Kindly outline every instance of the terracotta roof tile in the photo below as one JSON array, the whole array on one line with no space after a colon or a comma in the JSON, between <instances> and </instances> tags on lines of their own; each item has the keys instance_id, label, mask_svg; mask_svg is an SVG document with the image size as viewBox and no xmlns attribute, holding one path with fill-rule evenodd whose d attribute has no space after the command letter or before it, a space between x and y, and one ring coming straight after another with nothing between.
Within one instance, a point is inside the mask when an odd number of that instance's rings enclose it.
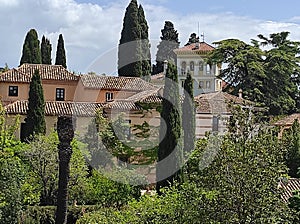
<instances>
[{"instance_id":1,"label":"terracotta roof tile","mask_svg":"<svg viewBox=\"0 0 300 224\"><path fill-rule=\"evenodd\" d=\"M138 106L135 102L126 100L117 100L110 102L105 105L104 108L105 108L118 111L135 111L142 110L142 108Z\"/></svg>"},{"instance_id":2,"label":"terracotta roof tile","mask_svg":"<svg viewBox=\"0 0 300 224\"><path fill-rule=\"evenodd\" d=\"M292 126L293 122L297 119L300 124L300 113L295 113L293 114L288 116L276 122L274 125L279 126Z\"/></svg>"},{"instance_id":3,"label":"terracotta roof tile","mask_svg":"<svg viewBox=\"0 0 300 224\"><path fill-rule=\"evenodd\" d=\"M225 92L220 91L218 92L208 93L202 94L195 96L195 100L198 104L197 111L197 113L223 113L230 112L229 103L233 102L231 103L242 105L250 105L254 106L256 105L252 102L227 93Z\"/></svg>"},{"instance_id":4,"label":"terracotta roof tile","mask_svg":"<svg viewBox=\"0 0 300 224\"><path fill-rule=\"evenodd\" d=\"M150 83L149 83L145 81L140 78L134 77L122 77L110 76L88 75L81 75L81 79L83 84L86 88L101 89L120 90L124 90L141 91L155 89L156 87Z\"/></svg>"},{"instance_id":5,"label":"terracotta roof tile","mask_svg":"<svg viewBox=\"0 0 300 224\"><path fill-rule=\"evenodd\" d=\"M1 74L0 75L0 80L4 82L30 82L31 78L34 73L36 69L38 69L41 76L42 80L58 80L77 81L80 77L70 72L62 66L60 65L56 65L34 64L24 64L20 66L20 67L12 69L8 71Z\"/></svg>"},{"instance_id":6,"label":"terracotta roof tile","mask_svg":"<svg viewBox=\"0 0 300 224\"><path fill-rule=\"evenodd\" d=\"M48 116L69 115L77 116L81 116L85 117L94 116L97 109L101 108L105 105L104 104L98 103L85 103L71 102L49 101L50 102L45 102L45 115ZM27 113L28 105L28 101L23 100L25 101L15 101L15 102L4 107L5 109L8 114L19 114L26 115Z\"/></svg>"},{"instance_id":7,"label":"terracotta roof tile","mask_svg":"<svg viewBox=\"0 0 300 224\"><path fill-rule=\"evenodd\" d=\"M174 50L175 53L187 53L191 52L198 53L207 53L215 49L215 48L208 44L204 42L199 42L201 43L196 43L190 44L180 48Z\"/></svg>"}]
</instances>

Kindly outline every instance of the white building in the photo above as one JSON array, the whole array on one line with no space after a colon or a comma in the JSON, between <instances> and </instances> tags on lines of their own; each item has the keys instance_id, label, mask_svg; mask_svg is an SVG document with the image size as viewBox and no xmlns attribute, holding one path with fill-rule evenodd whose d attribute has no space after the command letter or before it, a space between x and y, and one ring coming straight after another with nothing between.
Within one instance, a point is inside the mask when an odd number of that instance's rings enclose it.
<instances>
[{"instance_id":1,"label":"white building","mask_svg":"<svg viewBox=\"0 0 300 224\"><path fill-rule=\"evenodd\" d=\"M188 72L191 74L194 81L194 96L204 93L208 93L212 92L221 91L222 89L222 80L217 78L221 65L212 64L212 65L206 63L205 59L208 53L214 50L214 47L204 42L196 42L198 43L193 43L180 48L174 50L177 56L178 78L179 83L180 87L180 93L183 94L183 89L184 81Z\"/></svg>"}]
</instances>

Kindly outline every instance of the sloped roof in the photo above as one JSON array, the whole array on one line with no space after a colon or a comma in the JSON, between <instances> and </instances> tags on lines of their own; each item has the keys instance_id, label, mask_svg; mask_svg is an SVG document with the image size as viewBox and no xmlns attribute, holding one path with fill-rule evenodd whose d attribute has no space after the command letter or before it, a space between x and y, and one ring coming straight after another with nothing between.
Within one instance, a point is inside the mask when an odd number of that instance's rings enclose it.
<instances>
[{"instance_id":1,"label":"sloped roof","mask_svg":"<svg viewBox=\"0 0 300 224\"><path fill-rule=\"evenodd\" d=\"M61 65L57 65L35 64L24 64L20 66L21 67L11 69L1 74L0 75L0 81L7 82L23 82L27 83L31 81L31 78L36 70L38 70L42 80L46 80L75 81L79 80L79 76L74 74L70 72L62 66Z\"/></svg>"},{"instance_id":2,"label":"sloped roof","mask_svg":"<svg viewBox=\"0 0 300 224\"><path fill-rule=\"evenodd\" d=\"M276 122L274 125L279 126L292 126L295 120L297 119L300 124L300 113L295 113L293 114L288 116Z\"/></svg>"},{"instance_id":3,"label":"sloped roof","mask_svg":"<svg viewBox=\"0 0 300 224\"><path fill-rule=\"evenodd\" d=\"M159 91L161 91L161 88L156 88L158 89L150 90L146 90L138 93L126 99L129 101L137 102L148 103L160 103L162 101L162 97L160 96Z\"/></svg>"},{"instance_id":4,"label":"sloped roof","mask_svg":"<svg viewBox=\"0 0 300 224\"><path fill-rule=\"evenodd\" d=\"M195 100L198 104L197 110L197 113L230 113L230 111L229 104L232 103L240 105L248 105L255 106L255 103L236 96L227 93L225 92L219 91L217 92L201 94L197 96L195 96Z\"/></svg>"},{"instance_id":5,"label":"sloped roof","mask_svg":"<svg viewBox=\"0 0 300 224\"><path fill-rule=\"evenodd\" d=\"M106 76L102 76L90 74L86 75L81 75L81 80L85 88L99 89L120 90L124 90L139 91L155 89L156 87L150 83L145 81L140 78L136 77L126 77Z\"/></svg>"},{"instance_id":6,"label":"sloped roof","mask_svg":"<svg viewBox=\"0 0 300 224\"><path fill-rule=\"evenodd\" d=\"M205 54L214 50L215 49L214 47L210 45L205 42L200 42L198 43L193 43L180 48L174 50L175 53L178 54L184 54L188 53L197 54Z\"/></svg>"},{"instance_id":7,"label":"sloped roof","mask_svg":"<svg viewBox=\"0 0 300 224\"><path fill-rule=\"evenodd\" d=\"M141 110L143 109L134 102L130 100L126 100L118 99L120 100L115 100L106 104L104 107L104 108L119 111L136 111Z\"/></svg>"},{"instance_id":8,"label":"sloped roof","mask_svg":"<svg viewBox=\"0 0 300 224\"><path fill-rule=\"evenodd\" d=\"M102 108L104 104L100 103L88 103L76 102L52 101L48 101L46 102L45 103L45 115L48 116L69 115L77 116L82 117L86 117L95 116L95 112L100 108ZM21 101L16 101L4 107L5 111L9 114L19 114L26 115L27 113L28 105L28 101L23 100Z\"/></svg>"},{"instance_id":9,"label":"sloped roof","mask_svg":"<svg viewBox=\"0 0 300 224\"><path fill-rule=\"evenodd\" d=\"M290 178L287 180L281 180L279 183L279 188L283 189L282 190L281 198L286 202L288 202L288 199L293 196L293 192L297 190L299 191L300 189L300 179L298 178Z\"/></svg>"}]
</instances>

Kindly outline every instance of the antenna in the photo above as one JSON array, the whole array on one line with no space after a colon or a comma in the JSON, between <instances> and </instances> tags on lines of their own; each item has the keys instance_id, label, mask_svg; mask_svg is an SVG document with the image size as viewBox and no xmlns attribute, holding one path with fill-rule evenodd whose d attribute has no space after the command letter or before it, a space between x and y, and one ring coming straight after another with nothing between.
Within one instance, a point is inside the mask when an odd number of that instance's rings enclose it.
<instances>
[{"instance_id":1,"label":"antenna","mask_svg":"<svg viewBox=\"0 0 300 224\"><path fill-rule=\"evenodd\" d=\"M205 42L205 36L203 31L201 35L202 39L202 42Z\"/></svg>"},{"instance_id":2,"label":"antenna","mask_svg":"<svg viewBox=\"0 0 300 224\"><path fill-rule=\"evenodd\" d=\"M200 28L200 23L198 21L198 36L199 38Z\"/></svg>"}]
</instances>

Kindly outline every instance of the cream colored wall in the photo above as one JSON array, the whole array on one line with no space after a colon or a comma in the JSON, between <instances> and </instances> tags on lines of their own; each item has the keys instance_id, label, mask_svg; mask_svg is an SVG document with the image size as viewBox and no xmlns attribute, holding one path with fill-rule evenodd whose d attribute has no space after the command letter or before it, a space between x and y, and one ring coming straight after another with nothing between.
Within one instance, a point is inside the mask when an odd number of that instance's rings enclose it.
<instances>
[{"instance_id":1,"label":"cream colored wall","mask_svg":"<svg viewBox=\"0 0 300 224\"><path fill-rule=\"evenodd\" d=\"M50 80L52 81L43 80L42 84L43 86L45 101L55 101L56 99L56 90L57 88L61 88L65 89L65 101L73 101L75 92L77 87L77 81L60 81Z\"/></svg>"}]
</instances>

